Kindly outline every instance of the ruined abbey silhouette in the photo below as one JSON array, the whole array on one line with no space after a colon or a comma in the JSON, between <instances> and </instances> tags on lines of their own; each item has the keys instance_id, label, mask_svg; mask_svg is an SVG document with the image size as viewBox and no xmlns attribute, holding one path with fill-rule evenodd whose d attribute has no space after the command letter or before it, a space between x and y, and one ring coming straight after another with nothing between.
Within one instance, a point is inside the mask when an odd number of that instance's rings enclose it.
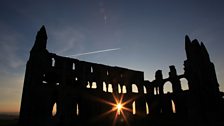
<instances>
[{"instance_id":1,"label":"ruined abbey silhouette","mask_svg":"<svg viewBox=\"0 0 224 126\"><path fill-rule=\"evenodd\" d=\"M139 71L82 61L76 59L59 56L53 53L48 52L46 48L47 36L44 25L37 34L35 43L30 52L30 57L27 63L21 104L19 126L82 126L95 125L100 126L123 125L135 126L158 125L171 125L175 126L180 125L224 125L224 104L223 93L219 91L219 85L216 76L214 64L210 60L209 55L203 43L199 43L196 39L191 41L187 35L185 38L185 47L187 59L184 62L184 74L178 75L174 65L170 66L169 78L164 78L161 70L155 71L155 80L152 81L144 80L144 73ZM114 106L108 103L116 103L116 99L121 99L125 102L124 107L129 109L123 109L121 114L116 111L111 111ZM166 82L171 83L173 92L165 93L163 88ZM180 79L187 79L189 90L182 90ZM57 105L56 114L51 113L54 105Z\"/></svg>"}]
</instances>

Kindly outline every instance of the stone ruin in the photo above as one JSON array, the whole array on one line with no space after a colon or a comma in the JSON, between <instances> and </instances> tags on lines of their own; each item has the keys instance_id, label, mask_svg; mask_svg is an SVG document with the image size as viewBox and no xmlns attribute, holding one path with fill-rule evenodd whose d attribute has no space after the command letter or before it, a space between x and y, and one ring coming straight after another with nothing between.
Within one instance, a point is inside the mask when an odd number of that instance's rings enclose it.
<instances>
[{"instance_id":1,"label":"stone ruin","mask_svg":"<svg viewBox=\"0 0 224 126\"><path fill-rule=\"evenodd\" d=\"M96 125L100 126L121 125L127 125L134 126L139 125L143 126L148 125L187 125L224 125L223 117L224 113L224 93L219 91L219 85L216 76L214 64L210 60L209 55L203 43L199 43L196 39L191 41L187 35L185 38L185 47L187 58L184 62L184 74L178 75L174 65L170 66L169 78L163 78L162 71L158 69L155 73L155 80L152 81L144 80L144 72L118 67L82 61L76 59L59 56L53 53L48 52L46 48L47 36L44 25L37 34L35 43L30 52L30 57L27 63L21 105L19 123L20 126L81 126ZM118 112L113 106L121 99L125 108ZM164 84L168 82L171 83L173 92L164 93ZM187 79L189 90L182 90L181 83L182 78ZM54 106L56 106L56 113L52 113Z\"/></svg>"}]
</instances>

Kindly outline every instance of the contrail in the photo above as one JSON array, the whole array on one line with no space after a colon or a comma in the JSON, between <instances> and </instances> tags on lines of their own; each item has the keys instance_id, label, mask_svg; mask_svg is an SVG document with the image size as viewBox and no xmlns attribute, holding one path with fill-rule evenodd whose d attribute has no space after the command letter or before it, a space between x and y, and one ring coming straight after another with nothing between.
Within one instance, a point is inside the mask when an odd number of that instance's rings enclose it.
<instances>
[{"instance_id":1,"label":"contrail","mask_svg":"<svg viewBox=\"0 0 224 126\"><path fill-rule=\"evenodd\" d=\"M108 49L95 51L84 53L77 54L68 56L69 57L76 57L84 55L94 54L104 52L113 51L121 49L119 48L115 48L111 49Z\"/></svg>"}]
</instances>

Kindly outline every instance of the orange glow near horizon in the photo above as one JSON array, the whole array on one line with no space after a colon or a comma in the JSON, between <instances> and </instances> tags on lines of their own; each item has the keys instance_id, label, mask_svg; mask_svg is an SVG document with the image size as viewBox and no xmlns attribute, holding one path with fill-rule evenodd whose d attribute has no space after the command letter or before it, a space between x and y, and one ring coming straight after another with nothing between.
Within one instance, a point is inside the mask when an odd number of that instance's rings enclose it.
<instances>
[{"instance_id":1,"label":"orange glow near horizon","mask_svg":"<svg viewBox=\"0 0 224 126\"><path fill-rule=\"evenodd\" d=\"M7 103L9 102L5 103L4 102L0 103L1 108L0 106L0 113L3 113L6 114L4 113L9 114L14 114L18 115L20 110L20 104L17 104L20 102L16 103L12 102Z\"/></svg>"}]
</instances>

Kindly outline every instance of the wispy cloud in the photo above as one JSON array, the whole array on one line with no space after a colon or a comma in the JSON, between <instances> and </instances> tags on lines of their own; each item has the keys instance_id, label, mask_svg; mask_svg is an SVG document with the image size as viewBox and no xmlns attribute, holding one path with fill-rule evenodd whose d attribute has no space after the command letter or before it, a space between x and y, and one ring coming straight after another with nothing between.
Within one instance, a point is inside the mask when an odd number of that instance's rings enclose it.
<instances>
[{"instance_id":1,"label":"wispy cloud","mask_svg":"<svg viewBox=\"0 0 224 126\"><path fill-rule=\"evenodd\" d=\"M49 39L48 43L50 48L54 49L53 52L55 52L61 55L69 54L69 53L77 51L81 51L83 48L83 43L85 40L85 35L83 33L72 27L66 27L66 26L59 29L54 29L56 28L51 29L48 33L49 33Z\"/></svg>"},{"instance_id":2,"label":"wispy cloud","mask_svg":"<svg viewBox=\"0 0 224 126\"><path fill-rule=\"evenodd\" d=\"M2 70L7 69L16 69L20 67L25 64L25 63L21 57L20 47L21 47L20 43L22 39L21 35L18 33L14 31L10 31L10 29L6 28L0 24L1 31L0 32L0 66Z\"/></svg>"}]
</instances>

